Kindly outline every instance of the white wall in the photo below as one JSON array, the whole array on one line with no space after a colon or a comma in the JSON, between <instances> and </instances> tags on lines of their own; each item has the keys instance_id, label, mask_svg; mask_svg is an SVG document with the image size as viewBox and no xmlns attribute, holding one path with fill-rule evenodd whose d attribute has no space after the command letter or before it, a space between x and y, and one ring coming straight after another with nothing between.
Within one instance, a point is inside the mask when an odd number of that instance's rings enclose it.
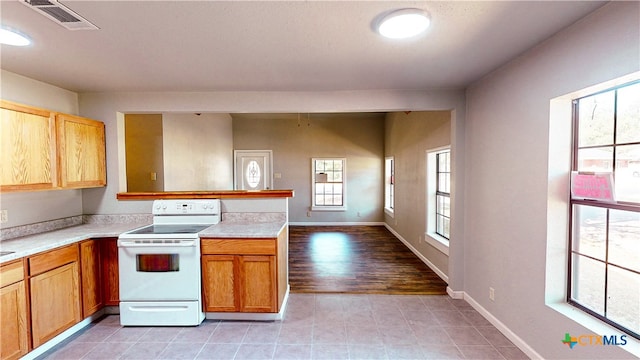
<instances>
[{"instance_id":1,"label":"white wall","mask_svg":"<svg viewBox=\"0 0 640 360\"><path fill-rule=\"evenodd\" d=\"M550 138L557 139L557 134L550 132L550 102L553 98L640 70L640 2L612 2L469 87L467 93L466 139L465 236L464 292L522 339L539 355L547 359L634 358L630 353L611 346L580 346L570 349L560 341L566 332L577 335L595 332L576 323L545 305L545 266L547 259L548 203L559 200L548 198L550 184L549 159L558 155L549 153L550 146L556 148L558 144L550 143ZM566 237L566 226L548 229ZM495 288L495 302L488 299L489 287ZM571 142L569 136L555 141ZM566 172L570 163L566 158Z\"/></svg>"},{"instance_id":2,"label":"white wall","mask_svg":"<svg viewBox=\"0 0 640 360\"><path fill-rule=\"evenodd\" d=\"M0 98L11 101L55 111L75 115L79 114L78 94L46 83L29 78L4 70L0 70Z\"/></svg>"},{"instance_id":3,"label":"white wall","mask_svg":"<svg viewBox=\"0 0 640 360\"><path fill-rule=\"evenodd\" d=\"M451 145L451 111L431 111L429 112L394 112L387 115L385 123L385 156L394 156L395 172L395 198L394 217L385 213L385 222L400 236L419 252L445 276L449 274L448 256L425 241L425 235L427 228L427 175L426 151Z\"/></svg>"},{"instance_id":4,"label":"white wall","mask_svg":"<svg viewBox=\"0 0 640 360\"><path fill-rule=\"evenodd\" d=\"M8 221L0 226L4 227L10 227L63 218L82 214L82 195L80 190L57 190L49 191L10 193L0 193L0 207L8 212ZM0 74L0 98L24 104L74 115L78 115L78 99L77 94L51 85L2 70Z\"/></svg>"},{"instance_id":5,"label":"white wall","mask_svg":"<svg viewBox=\"0 0 640 360\"><path fill-rule=\"evenodd\" d=\"M258 120L252 118L248 119L239 114L233 116L233 141L235 149L242 150L268 149L273 151L273 170L279 175L273 182L275 189L293 189L296 195L289 201L290 221L298 224L321 223L378 223L383 220L382 181L384 118L378 113L359 113L357 114L334 114L330 117L317 114L310 116L308 123L305 115L298 127L295 115L277 114ZM311 158L346 158L346 211L311 211Z\"/></svg>"},{"instance_id":6,"label":"white wall","mask_svg":"<svg viewBox=\"0 0 640 360\"><path fill-rule=\"evenodd\" d=\"M422 110L457 110L459 125L464 117L464 97L462 91L448 90L444 91L351 91L329 92L241 92L135 93L88 93L79 95L80 108L83 116L99 119L105 123L107 168L107 188L83 189L83 211L87 214L148 213L151 205L148 201L117 201L116 196L118 191L119 171L117 124L117 113L174 113L178 112L191 113L234 113L251 112L256 113L285 112L336 112Z\"/></svg>"},{"instance_id":7,"label":"white wall","mask_svg":"<svg viewBox=\"0 0 640 360\"><path fill-rule=\"evenodd\" d=\"M164 188L167 191L192 190L226 190L233 189L233 145L232 120L230 114L213 114L209 113L197 115L192 113L166 113L162 115L163 129Z\"/></svg>"},{"instance_id":8,"label":"white wall","mask_svg":"<svg viewBox=\"0 0 640 360\"><path fill-rule=\"evenodd\" d=\"M547 217L550 145L549 102L553 98L640 70L640 2L613 2L471 86L465 96L457 91L346 91L342 92L100 93L80 94L78 103L73 93L2 71L2 98L72 113L81 108L80 115L102 120L106 123L108 187L83 191L81 212L78 206L79 191L70 191L18 194L2 194L2 209L10 208L10 226L14 212L26 215L19 223L61 217L66 214L102 214L148 212L151 204L141 201L116 201L118 186L117 112L296 112L452 110L452 147L454 167L453 210L454 221L449 263L449 287L456 291L463 291L544 358L633 358L622 349L607 347L576 347L572 351L560 342L565 332L578 334L592 332L545 305L545 268L548 224ZM488 300L488 287L496 288L495 302ZM35 200L43 200L48 204L34 211Z\"/></svg>"}]
</instances>

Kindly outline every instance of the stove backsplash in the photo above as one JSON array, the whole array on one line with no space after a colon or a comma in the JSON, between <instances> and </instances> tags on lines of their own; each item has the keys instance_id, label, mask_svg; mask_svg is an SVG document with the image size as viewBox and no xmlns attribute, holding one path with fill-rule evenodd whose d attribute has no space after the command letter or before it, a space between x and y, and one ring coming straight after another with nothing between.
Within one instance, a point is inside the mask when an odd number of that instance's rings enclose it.
<instances>
[{"instance_id":1,"label":"stove backsplash","mask_svg":"<svg viewBox=\"0 0 640 360\"><path fill-rule=\"evenodd\" d=\"M58 230L74 226L86 224L144 223L152 223L152 214L122 214L120 215L80 215L19 226L4 228L0 229L0 241L8 240L24 236L33 235L46 232Z\"/></svg>"},{"instance_id":2,"label":"stove backsplash","mask_svg":"<svg viewBox=\"0 0 640 360\"><path fill-rule=\"evenodd\" d=\"M0 229L0 241L13 239L19 237L37 234L45 232L57 230L73 226L80 225L83 223L83 219L81 215L46 221L37 223L5 228Z\"/></svg>"}]
</instances>

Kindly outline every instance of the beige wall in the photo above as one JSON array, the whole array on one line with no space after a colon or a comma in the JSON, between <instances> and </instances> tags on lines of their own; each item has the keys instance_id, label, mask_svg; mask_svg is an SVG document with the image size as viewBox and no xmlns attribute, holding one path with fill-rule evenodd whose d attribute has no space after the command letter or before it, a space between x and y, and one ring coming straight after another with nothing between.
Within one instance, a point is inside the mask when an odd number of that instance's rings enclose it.
<instances>
[{"instance_id":1,"label":"beige wall","mask_svg":"<svg viewBox=\"0 0 640 360\"><path fill-rule=\"evenodd\" d=\"M58 190L54 191L23 192L15 193L0 193L0 208L8 211L8 222L1 224L2 227L9 227L74 216L82 214L82 190ZM2 70L0 74L0 97L6 100L74 115L78 115L78 94L35 80Z\"/></svg>"},{"instance_id":2,"label":"beige wall","mask_svg":"<svg viewBox=\"0 0 640 360\"><path fill-rule=\"evenodd\" d=\"M451 145L451 111L434 111L432 112L396 112L388 114L385 123L385 157L393 156L395 163L395 193L394 216L385 214L385 222L391 226L395 232L408 242L443 273L448 276L448 256L436 249L425 241L425 235L427 223L426 194L427 183L426 170L426 151L432 149Z\"/></svg>"},{"instance_id":3,"label":"beige wall","mask_svg":"<svg viewBox=\"0 0 640 360\"><path fill-rule=\"evenodd\" d=\"M193 190L233 190L233 141L231 117L227 114L200 113L200 115L192 113L163 113L163 121L164 183L166 191Z\"/></svg>"},{"instance_id":4,"label":"beige wall","mask_svg":"<svg viewBox=\"0 0 640 360\"><path fill-rule=\"evenodd\" d=\"M553 98L640 70L640 2L612 2L470 86L466 94L457 90L399 91L296 92L89 93L79 95L81 115L103 120L106 124L108 177L108 187L81 191L84 213L97 214L148 212L151 204L143 201L117 201L114 196L118 190L118 168L116 118L118 112L206 111L227 113L246 112L296 112L439 110L452 110L451 141L454 154L454 222L449 262L449 286L478 306L534 358L592 359L635 358L621 347L605 346L587 346L570 349L560 341L567 331L574 335L593 333L590 329L550 308L545 301L548 232L566 234L565 227L549 228L548 204L559 199L549 199L550 139L556 136L550 129L550 102ZM15 210L19 201L24 211L38 210L34 218L44 220L61 215L55 209L77 212L77 202L66 196L50 203L51 208L36 207L33 198L59 193L51 192L11 195L10 210ZM26 95L14 101L27 100L34 85L26 81L12 93ZM495 302L488 299L488 287L495 287ZM283 169L283 187L290 187L285 176L287 169ZM2 97L7 93L3 71ZM3 209L8 196L2 194ZM37 105L48 107L42 98Z\"/></svg>"},{"instance_id":5,"label":"beige wall","mask_svg":"<svg viewBox=\"0 0 640 360\"><path fill-rule=\"evenodd\" d=\"M610 3L469 87L467 91L466 145L465 234L464 288L467 295L531 348L533 358L560 359L623 359L636 357L623 350L632 346L578 346L570 349L560 341L566 332L574 336L585 334L614 335L620 332L597 321L577 322L555 310L546 303L550 297L546 287L549 283L563 284L567 277L561 264L559 272L546 273L546 266L552 258L565 258L568 229L568 180L570 165L569 152L549 149L568 149L571 143L570 111L559 118L550 118L552 99L640 70L640 1ZM495 301L488 299L489 287L495 288ZM574 309L566 312L578 317L581 312ZM550 239L561 237L557 244L549 244Z\"/></svg>"},{"instance_id":6,"label":"beige wall","mask_svg":"<svg viewBox=\"0 0 640 360\"><path fill-rule=\"evenodd\" d=\"M133 192L156 191L163 191L164 187L164 172L162 146L163 139L162 114L127 114L125 117L125 139L126 163L127 191ZM155 181L151 176L152 172L156 174Z\"/></svg>"},{"instance_id":7,"label":"beige wall","mask_svg":"<svg viewBox=\"0 0 640 360\"><path fill-rule=\"evenodd\" d=\"M292 92L198 92L180 93L170 92L134 93L128 92L106 93L84 93L79 95L82 115L102 120L105 124L107 161L107 188L82 190L83 211L87 214L108 214L141 213L149 212L151 204L147 201L118 201L115 196L119 190L120 164L118 138L118 117L124 113L177 113L181 112L222 113L245 113L322 112L357 112L417 110L444 110L455 109L456 116L452 118L452 129L456 123L459 130L463 129L465 107L464 102L464 92L460 90L434 90L412 91L389 90L385 91ZM451 231L457 232L457 236L462 236L462 226ZM463 168L458 173L463 176ZM283 182L284 187L290 186ZM462 138L457 136L461 143Z\"/></svg>"},{"instance_id":8,"label":"beige wall","mask_svg":"<svg viewBox=\"0 0 640 360\"><path fill-rule=\"evenodd\" d=\"M64 89L10 72L4 70L0 70L0 97L3 99L60 112L75 115L79 115L79 111L78 94Z\"/></svg>"},{"instance_id":9,"label":"beige wall","mask_svg":"<svg viewBox=\"0 0 640 360\"><path fill-rule=\"evenodd\" d=\"M289 201L289 221L296 223L315 223L320 222L353 223L382 222L382 189L384 122L384 115L376 113L356 113L327 116L312 114L308 122L305 113L301 118L299 127L296 115L267 115L258 121L241 114L233 115L233 142L236 150L273 150L273 173L281 174L280 178L274 178L274 189L293 189L296 196ZM347 174L347 210L334 212L313 211L307 216L311 206L311 159L315 157L327 157L346 158Z\"/></svg>"}]
</instances>

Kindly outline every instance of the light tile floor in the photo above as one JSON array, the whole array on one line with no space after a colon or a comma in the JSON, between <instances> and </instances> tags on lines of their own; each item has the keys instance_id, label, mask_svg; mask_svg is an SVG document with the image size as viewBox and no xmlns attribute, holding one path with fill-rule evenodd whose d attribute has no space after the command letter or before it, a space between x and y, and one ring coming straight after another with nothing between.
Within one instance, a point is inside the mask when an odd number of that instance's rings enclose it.
<instances>
[{"instance_id":1,"label":"light tile floor","mask_svg":"<svg viewBox=\"0 0 640 360\"><path fill-rule=\"evenodd\" d=\"M42 358L71 360L76 359L332 359L529 359L525 355L465 301L451 299L447 296L401 295L295 294L291 294L284 320L273 322L206 321L197 327L121 327L117 315L108 316L93 324L43 355Z\"/></svg>"}]
</instances>

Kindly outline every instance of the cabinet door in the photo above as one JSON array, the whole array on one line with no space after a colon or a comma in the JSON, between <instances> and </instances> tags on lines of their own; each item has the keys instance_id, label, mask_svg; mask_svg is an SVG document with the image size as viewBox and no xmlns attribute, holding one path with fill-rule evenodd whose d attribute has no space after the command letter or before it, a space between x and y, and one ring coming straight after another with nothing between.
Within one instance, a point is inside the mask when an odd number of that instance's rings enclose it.
<instances>
[{"instance_id":1,"label":"cabinet door","mask_svg":"<svg viewBox=\"0 0 640 360\"><path fill-rule=\"evenodd\" d=\"M239 256L239 267L240 271L241 307L241 312L275 312L277 305L275 281L276 277L275 256L246 256Z\"/></svg>"},{"instance_id":2,"label":"cabinet door","mask_svg":"<svg viewBox=\"0 0 640 360\"><path fill-rule=\"evenodd\" d=\"M101 276L100 251L100 242L96 240L88 240L80 243L80 259L82 294L82 302L83 318L86 318L102 308L103 304Z\"/></svg>"},{"instance_id":3,"label":"cabinet door","mask_svg":"<svg viewBox=\"0 0 640 360\"><path fill-rule=\"evenodd\" d=\"M0 359L17 359L24 355L28 352L27 302L26 299L25 284L24 280L4 287L0 291L0 317L2 320L1 332Z\"/></svg>"},{"instance_id":4,"label":"cabinet door","mask_svg":"<svg viewBox=\"0 0 640 360\"><path fill-rule=\"evenodd\" d=\"M0 100L0 191L40 190L45 189L54 189L57 185L55 127L55 119L53 114L46 110L28 107Z\"/></svg>"},{"instance_id":5,"label":"cabinet door","mask_svg":"<svg viewBox=\"0 0 640 360\"><path fill-rule=\"evenodd\" d=\"M57 119L59 146L59 162L61 186L69 188L97 187L106 185L105 140L105 132L104 123L88 119L64 114L58 114Z\"/></svg>"},{"instance_id":6,"label":"cabinet door","mask_svg":"<svg viewBox=\"0 0 640 360\"><path fill-rule=\"evenodd\" d=\"M31 302L32 338L34 348L39 346L75 324L81 320L81 303L80 299L78 266L77 262L73 262L30 278Z\"/></svg>"},{"instance_id":7,"label":"cabinet door","mask_svg":"<svg viewBox=\"0 0 640 360\"><path fill-rule=\"evenodd\" d=\"M204 312L232 312L239 311L240 307L240 300L237 292L238 282L238 257L230 255L204 255L202 258L202 277L204 301Z\"/></svg>"},{"instance_id":8,"label":"cabinet door","mask_svg":"<svg viewBox=\"0 0 640 360\"><path fill-rule=\"evenodd\" d=\"M99 240L101 248L102 274L103 296L105 306L119 306L119 276L118 257L117 238L107 238Z\"/></svg>"}]
</instances>

